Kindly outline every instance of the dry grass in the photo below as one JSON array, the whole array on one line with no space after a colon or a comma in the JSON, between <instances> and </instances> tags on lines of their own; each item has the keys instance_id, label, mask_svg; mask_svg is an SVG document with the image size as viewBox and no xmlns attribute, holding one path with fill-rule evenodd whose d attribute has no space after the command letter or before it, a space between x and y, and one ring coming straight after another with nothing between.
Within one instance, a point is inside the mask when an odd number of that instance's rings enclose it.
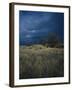
<instances>
[{"instance_id":1,"label":"dry grass","mask_svg":"<svg viewBox=\"0 0 72 90\"><path fill-rule=\"evenodd\" d=\"M48 48L42 45L34 45L30 46L20 46L20 79L31 78L36 78L51 77L62 77L64 74L64 52L63 48Z\"/></svg>"}]
</instances>

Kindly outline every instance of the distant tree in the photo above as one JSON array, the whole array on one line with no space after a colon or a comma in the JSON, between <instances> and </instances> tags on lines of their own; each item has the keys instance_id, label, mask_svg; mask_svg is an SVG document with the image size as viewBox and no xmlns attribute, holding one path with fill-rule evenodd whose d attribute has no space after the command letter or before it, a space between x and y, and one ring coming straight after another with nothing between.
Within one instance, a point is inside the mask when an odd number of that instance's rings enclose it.
<instances>
[{"instance_id":1,"label":"distant tree","mask_svg":"<svg viewBox=\"0 0 72 90\"><path fill-rule=\"evenodd\" d=\"M56 47L59 43L59 39L56 33L52 32L50 33L49 33L47 38L47 42L50 47Z\"/></svg>"},{"instance_id":2,"label":"distant tree","mask_svg":"<svg viewBox=\"0 0 72 90\"><path fill-rule=\"evenodd\" d=\"M55 32L49 32L47 36L39 37L39 44L41 44L47 47L57 47L58 48L63 47L63 43L61 42L59 37L57 33Z\"/></svg>"}]
</instances>

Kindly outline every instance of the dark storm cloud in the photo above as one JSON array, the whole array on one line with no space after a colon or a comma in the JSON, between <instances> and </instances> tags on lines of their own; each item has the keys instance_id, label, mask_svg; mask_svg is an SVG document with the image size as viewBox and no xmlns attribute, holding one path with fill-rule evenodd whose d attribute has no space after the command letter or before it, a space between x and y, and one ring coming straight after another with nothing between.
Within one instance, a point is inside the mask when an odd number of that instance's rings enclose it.
<instances>
[{"instance_id":1,"label":"dark storm cloud","mask_svg":"<svg viewBox=\"0 0 72 90\"><path fill-rule=\"evenodd\" d=\"M64 21L64 14L63 13L59 13L45 12L41 12L27 11L20 11L19 16L20 14L19 19L19 30L20 36L19 41L20 39L20 45L23 44L28 43L26 42L30 43L28 42L32 43L39 40L39 39L45 37L43 36L47 36L49 32L56 32L58 34L59 38L63 39L64 35L63 31L64 33L64 23L63 25Z\"/></svg>"}]
</instances>

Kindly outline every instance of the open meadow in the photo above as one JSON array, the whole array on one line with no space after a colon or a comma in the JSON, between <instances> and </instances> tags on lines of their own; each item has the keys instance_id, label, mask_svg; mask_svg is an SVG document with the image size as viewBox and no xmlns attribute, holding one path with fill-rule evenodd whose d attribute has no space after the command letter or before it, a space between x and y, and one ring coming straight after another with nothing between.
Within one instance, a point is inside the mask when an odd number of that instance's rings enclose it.
<instances>
[{"instance_id":1,"label":"open meadow","mask_svg":"<svg viewBox=\"0 0 72 90\"><path fill-rule=\"evenodd\" d=\"M23 46L20 46L19 53L19 78L22 79L37 78L46 78L50 77L48 78L53 77L63 77L64 75L64 49L62 48L58 48L52 47L54 48L47 47L43 45L38 44L38 45Z\"/></svg>"}]
</instances>

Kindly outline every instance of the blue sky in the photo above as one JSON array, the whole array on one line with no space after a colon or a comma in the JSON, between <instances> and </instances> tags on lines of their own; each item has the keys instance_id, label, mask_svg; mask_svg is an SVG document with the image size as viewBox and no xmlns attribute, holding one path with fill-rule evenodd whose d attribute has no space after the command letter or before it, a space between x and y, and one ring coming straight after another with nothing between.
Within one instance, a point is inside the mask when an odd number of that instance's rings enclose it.
<instances>
[{"instance_id":1,"label":"blue sky","mask_svg":"<svg viewBox=\"0 0 72 90\"><path fill-rule=\"evenodd\" d=\"M53 34L53 32L56 33L56 34L60 40L61 41L63 42L64 36L64 14L62 13L48 12L44 12L30 11L19 11L19 39L20 45L25 45L30 43L31 44L39 43L39 41L45 38L45 40L48 36L48 34L52 32Z\"/></svg>"}]
</instances>

